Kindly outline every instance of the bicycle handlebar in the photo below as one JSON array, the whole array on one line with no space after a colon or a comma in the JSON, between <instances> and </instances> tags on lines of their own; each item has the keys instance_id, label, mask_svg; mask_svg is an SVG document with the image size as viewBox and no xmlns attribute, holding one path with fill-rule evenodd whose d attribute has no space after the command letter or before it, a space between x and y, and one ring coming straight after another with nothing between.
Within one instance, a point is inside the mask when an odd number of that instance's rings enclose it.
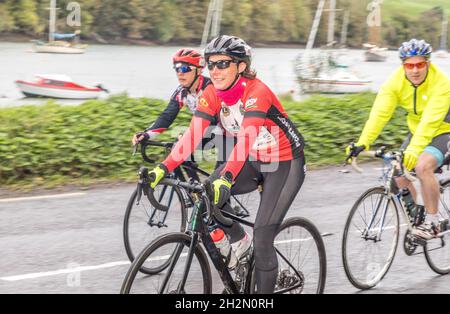
<instances>
[{"instance_id":1,"label":"bicycle handlebar","mask_svg":"<svg viewBox=\"0 0 450 314\"><path fill-rule=\"evenodd\" d=\"M176 144L172 142L160 142L148 140L145 140L145 139L134 145L133 150L133 154L134 156L137 152L139 143L141 146L141 150L140 150L143 160L149 163L155 163L156 161L147 156L146 151L147 147L150 146L161 147L166 149L170 149Z\"/></svg>"},{"instance_id":2,"label":"bicycle handlebar","mask_svg":"<svg viewBox=\"0 0 450 314\"><path fill-rule=\"evenodd\" d=\"M402 161L401 163L403 153L399 152L395 152L391 155L392 160L396 162L396 166L399 167L406 179L407 179L412 182L416 181L416 178L403 166ZM364 151L359 154L361 156L369 157L374 158L380 158L384 159L387 155L384 147L379 150L375 151ZM357 161L357 157L351 157L352 159L351 166L359 173L364 173L364 170L360 167L358 165Z\"/></svg>"},{"instance_id":3,"label":"bicycle handlebar","mask_svg":"<svg viewBox=\"0 0 450 314\"><path fill-rule=\"evenodd\" d=\"M207 200L210 201L213 195L212 184L207 180L204 185L197 183L192 183L183 182L179 180L175 179L165 178L160 181L160 184L168 186L176 187L180 187L190 192L201 193L206 196ZM215 219L221 224L227 227L229 227L233 224L233 220L224 216L221 211L217 206L213 206L212 214ZM149 200L152 206L159 210L164 211L168 211L168 206L163 205L159 203L156 199L154 195L154 188L153 190L148 183L148 194ZM154 180L150 175L149 177L150 182Z\"/></svg>"}]
</instances>

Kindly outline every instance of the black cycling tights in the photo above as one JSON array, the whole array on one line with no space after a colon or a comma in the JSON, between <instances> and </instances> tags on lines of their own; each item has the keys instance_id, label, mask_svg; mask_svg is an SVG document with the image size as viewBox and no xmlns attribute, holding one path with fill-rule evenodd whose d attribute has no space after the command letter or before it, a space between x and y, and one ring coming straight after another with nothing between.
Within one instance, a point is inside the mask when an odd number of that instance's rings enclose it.
<instances>
[{"instance_id":1,"label":"black cycling tights","mask_svg":"<svg viewBox=\"0 0 450 314\"><path fill-rule=\"evenodd\" d=\"M266 164L259 162L246 162L235 183L232 189L232 194L235 195L248 193L257 189L261 177L263 181L263 191L261 197L261 202L257 213L254 230L254 248L256 271L257 292L263 294L270 294L274 292L278 270L278 264L276 252L274 246L274 242L277 231L281 224L287 212L304 182L305 174L305 160L303 156L302 158L290 161L280 162L276 164ZM236 242L243 238L246 233L240 224L235 223L229 228L223 228L230 237L232 243ZM216 179L225 165L220 166L211 177L212 180ZM231 207L227 204L224 210L231 211Z\"/></svg>"}]
</instances>

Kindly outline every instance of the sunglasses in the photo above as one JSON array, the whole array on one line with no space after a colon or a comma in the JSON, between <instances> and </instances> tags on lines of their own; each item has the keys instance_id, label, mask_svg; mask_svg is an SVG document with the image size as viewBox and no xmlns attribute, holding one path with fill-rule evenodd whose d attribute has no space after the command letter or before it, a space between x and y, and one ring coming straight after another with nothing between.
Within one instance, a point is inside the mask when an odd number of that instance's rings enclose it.
<instances>
[{"instance_id":1,"label":"sunglasses","mask_svg":"<svg viewBox=\"0 0 450 314\"><path fill-rule=\"evenodd\" d=\"M237 63L236 61L232 60L220 60L215 62L209 61L208 60L207 66L210 71L211 71L216 67L221 70L222 70L226 69L230 67L231 63Z\"/></svg>"},{"instance_id":2,"label":"sunglasses","mask_svg":"<svg viewBox=\"0 0 450 314\"><path fill-rule=\"evenodd\" d=\"M403 63L403 66L408 70L412 70L416 67L419 70L423 69L427 66L428 62L424 61L417 63Z\"/></svg>"},{"instance_id":3,"label":"sunglasses","mask_svg":"<svg viewBox=\"0 0 450 314\"><path fill-rule=\"evenodd\" d=\"M192 71L193 71L192 67L188 65L184 64L175 64L174 67L174 71L175 69L176 73L188 73Z\"/></svg>"}]
</instances>

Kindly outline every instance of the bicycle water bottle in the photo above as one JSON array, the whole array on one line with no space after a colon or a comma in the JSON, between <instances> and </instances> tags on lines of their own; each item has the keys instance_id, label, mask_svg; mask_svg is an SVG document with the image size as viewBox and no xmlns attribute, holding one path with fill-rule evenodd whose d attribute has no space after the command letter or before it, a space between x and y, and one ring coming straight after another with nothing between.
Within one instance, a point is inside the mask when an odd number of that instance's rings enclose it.
<instances>
[{"instance_id":1,"label":"bicycle water bottle","mask_svg":"<svg viewBox=\"0 0 450 314\"><path fill-rule=\"evenodd\" d=\"M237 264L237 259L234 252L231 247L231 245L226 235L222 229L218 228L216 229L210 233L211 237L214 242L215 246L218 248L221 254L224 258L226 264L230 270L235 268Z\"/></svg>"},{"instance_id":2,"label":"bicycle water bottle","mask_svg":"<svg viewBox=\"0 0 450 314\"><path fill-rule=\"evenodd\" d=\"M414 222L417 212L417 206L415 202L409 189L406 188L402 190L402 198L407 211L410 218L411 223L415 223Z\"/></svg>"}]
</instances>

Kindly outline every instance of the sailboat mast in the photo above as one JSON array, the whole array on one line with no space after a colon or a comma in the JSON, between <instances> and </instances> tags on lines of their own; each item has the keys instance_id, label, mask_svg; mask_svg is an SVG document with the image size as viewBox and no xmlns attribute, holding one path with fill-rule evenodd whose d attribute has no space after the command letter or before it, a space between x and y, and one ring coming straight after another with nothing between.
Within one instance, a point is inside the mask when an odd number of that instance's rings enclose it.
<instances>
[{"instance_id":1,"label":"sailboat mast","mask_svg":"<svg viewBox=\"0 0 450 314\"><path fill-rule=\"evenodd\" d=\"M448 18L445 12L444 12L443 16L442 29L441 34L441 38L440 49L446 50L447 48L447 38L448 22Z\"/></svg>"},{"instance_id":2,"label":"sailboat mast","mask_svg":"<svg viewBox=\"0 0 450 314\"><path fill-rule=\"evenodd\" d=\"M328 45L332 45L334 41L335 18L336 12L336 0L330 0L329 9L329 14L328 33L328 37L327 41Z\"/></svg>"},{"instance_id":3,"label":"sailboat mast","mask_svg":"<svg viewBox=\"0 0 450 314\"><path fill-rule=\"evenodd\" d=\"M306 48L306 50L310 50L313 48L316 36L320 22L321 17L325 3L325 0L320 0L320 1L317 8L313 23L308 40Z\"/></svg>"},{"instance_id":4,"label":"sailboat mast","mask_svg":"<svg viewBox=\"0 0 450 314\"><path fill-rule=\"evenodd\" d=\"M211 37L217 37L220 33L221 20L222 16L223 4L223 0L216 0L216 3L214 12L214 16L211 33Z\"/></svg>"},{"instance_id":5,"label":"sailboat mast","mask_svg":"<svg viewBox=\"0 0 450 314\"><path fill-rule=\"evenodd\" d=\"M348 30L349 21L350 15L350 13L347 9L344 14L343 24L342 27L341 38L340 43L342 47L345 47L347 42Z\"/></svg>"},{"instance_id":6,"label":"sailboat mast","mask_svg":"<svg viewBox=\"0 0 450 314\"><path fill-rule=\"evenodd\" d=\"M215 37L220 34L220 30L223 7L223 0L211 0L209 4L207 17L205 23L204 30L202 38L201 47L204 47L210 37Z\"/></svg>"},{"instance_id":7,"label":"sailboat mast","mask_svg":"<svg viewBox=\"0 0 450 314\"><path fill-rule=\"evenodd\" d=\"M382 37L381 34L381 25L382 21L381 14L381 6L384 0L374 0L368 5L367 9L372 12L369 15L367 20L369 28L369 35L368 42L377 46L381 46Z\"/></svg>"},{"instance_id":8,"label":"sailboat mast","mask_svg":"<svg viewBox=\"0 0 450 314\"><path fill-rule=\"evenodd\" d=\"M54 35L56 31L56 0L51 0L50 3L50 9L49 28L49 42L53 42L54 40Z\"/></svg>"}]
</instances>

